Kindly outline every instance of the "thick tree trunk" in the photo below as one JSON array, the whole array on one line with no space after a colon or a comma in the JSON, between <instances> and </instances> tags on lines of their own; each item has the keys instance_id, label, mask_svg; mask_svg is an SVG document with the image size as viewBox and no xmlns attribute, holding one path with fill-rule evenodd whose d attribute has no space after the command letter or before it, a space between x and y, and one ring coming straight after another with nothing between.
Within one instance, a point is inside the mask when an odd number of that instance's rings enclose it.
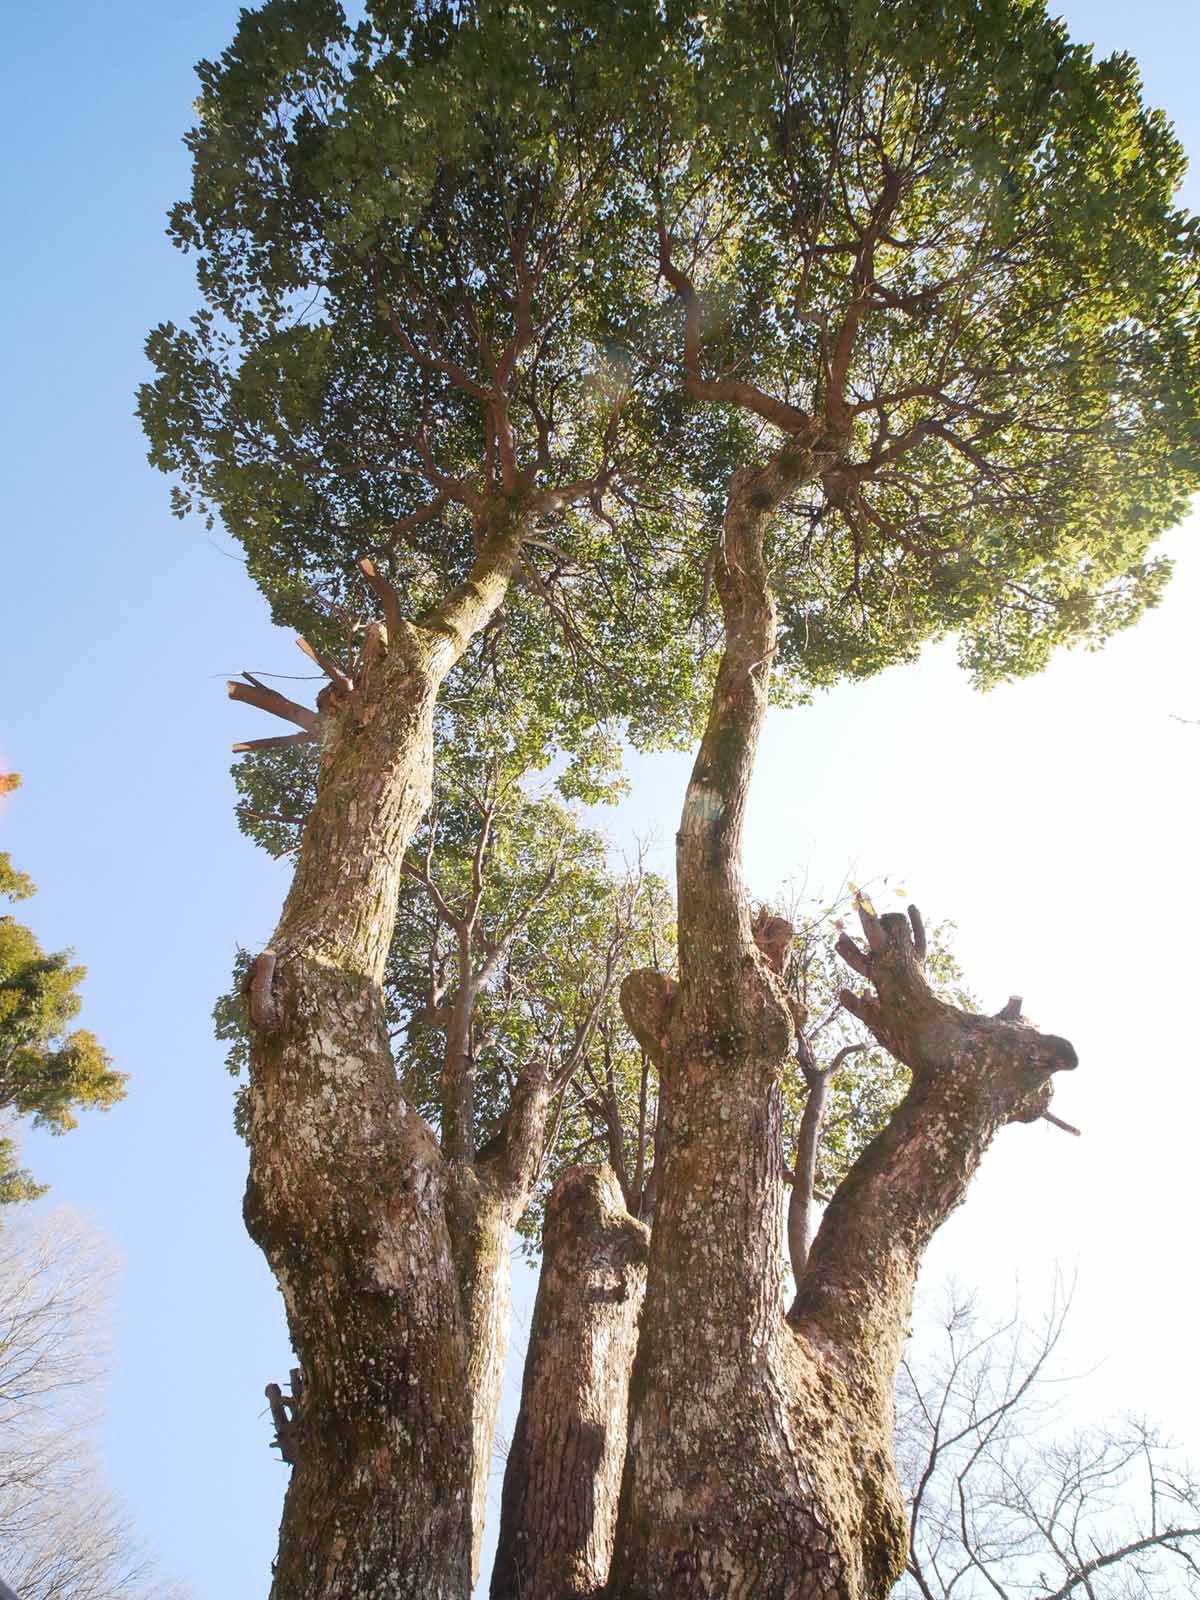
<instances>
[{"instance_id":1,"label":"thick tree trunk","mask_svg":"<svg viewBox=\"0 0 1200 1600\"><path fill-rule=\"evenodd\" d=\"M394 927L398 882L406 847L430 796L433 704L444 676L502 599L519 551L519 532L508 522L486 536L469 580L416 626L390 616L388 629L370 629L353 692L331 685L321 697L321 775L293 881L272 946L257 961L251 991L250 1175L245 1206L248 1229L263 1249L279 1282L304 1380L272 1596L282 1600L463 1600L469 1589L471 1420L467 1395L468 1343L446 1212L446 1164L431 1131L400 1093L388 1042L380 984Z\"/></svg>"},{"instance_id":2,"label":"thick tree trunk","mask_svg":"<svg viewBox=\"0 0 1200 1600\"><path fill-rule=\"evenodd\" d=\"M617 1179L609 1168L576 1166L561 1175L547 1204L541 1272L525 1366L521 1406L504 1479L499 1545L489 1592L494 1600L593 1600L601 1594L608 1575L625 1450L628 1389L644 1288L648 1230L626 1213Z\"/></svg>"},{"instance_id":3,"label":"thick tree trunk","mask_svg":"<svg viewBox=\"0 0 1200 1600\"><path fill-rule=\"evenodd\" d=\"M910 1089L884 1129L868 1145L832 1199L813 1244L788 1320L855 1384L866 1407L889 1409L920 1261L934 1232L959 1204L994 1134L1008 1122L1028 1122L1043 1116L1051 1098L1051 1074L1077 1065L1075 1050L1065 1039L1037 1032L1019 1019L1019 1001L994 1018L966 1013L936 998L921 973L924 936L919 914L874 916L859 909L869 948L865 952L843 934L837 947L849 964L875 987L875 996L842 991L842 1001L913 1074Z\"/></svg>"},{"instance_id":4,"label":"thick tree trunk","mask_svg":"<svg viewBox=\"0 0 1200 1600\"><path fill-rule=\"evenodd\" d=\"M816 1240L790 1323L782 1305L783 1215L780 1079L793 1045L792 1016L772 962L755 944L740 873L742 818L775 643L775 619L763 556L763 522L796 476L779 456L767 469L734 474L716 575L726 626L725 648L677 839L680 987L652 973L634 974L621 989L624 1012L640 1041L659 1060L664 1096L664 1148L641 1329L630 1397L629 1442L608 1598L619 1600L884 1600L903 1570L908 1535L891 1454L893 1376L917 1263L926 1240L956 1202L996 1126L1044 1107L1048 1072L1068 1063L1069 1047L1004 1023L966 1017L932 1000L915 963L882 953L893 933L872 922L873 954L856 962L881 987L879 1002L848 1001L903 1060L924 1062L909 1100L851 1173ZM998 1031L984 1049L975 1025Z\"/></svg>"},{"instance_id":5,"label":"thick tree trunk","mask_svg":"<svg viewBox=\"0 0 1200 1600\"><path fill-rule=\"evenodd\" d=\"M470 1432L470 1500L472 1535L471 1563L472 1583L477 1578L496 1425L511 1328L511 1255L513 1231L528 1198L511 1196L471 1165L453 1171L447 1212L459 1282L467 1350L465 1380Z\"/></svg>"}]
</instances>

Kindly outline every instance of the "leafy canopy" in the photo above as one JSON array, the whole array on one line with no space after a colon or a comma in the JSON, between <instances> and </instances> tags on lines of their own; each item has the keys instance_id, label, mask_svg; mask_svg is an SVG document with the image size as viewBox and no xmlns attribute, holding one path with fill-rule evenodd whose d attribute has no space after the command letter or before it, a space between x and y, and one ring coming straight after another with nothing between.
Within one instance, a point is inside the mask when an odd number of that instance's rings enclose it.
<instances>
[{"instance_id":1,"label":"leafy canopy","mask_svg":"<svg viewBox=\"0 0 1200 1600\"><path fill-rule=\"evenodd\" d=\"M520 582L475 659L572 727L616 716L644 740L675 738L703 680L688 633L701 591L696 509L658 469L653 398L666 386L650 322L668 328L653 291L658 267L630 233L639 218L621 193L626 152L644 137L627 84L657 75L670 37L655 5L552 7L370 6L356 28L327 0L276 0L244 17L220 63L202 63L192 197L172 212L171 235L195 256L205 307L186 329L163 324L147 345L158 376L139 396L154 463L177 476L176 510L201 507L225 521L280 622L299 627L318 645L340 646L369 612L355 560L368 552L417 613L466 572L488 517L516 509L529 536Z\"/></svg>"},{"instance_id":2,"label":"leafy canopy","mask_svg":"<svg viewBox=\"0 0 1200 1600\"><path fill-rule=\"evenodd\" d=\"M32 1120L34 1126L59 1134L78 1126L74 1111L86 1107L108 1108L125 1095L126 1075L113 1070L109 1056L89 1029L68 1030L82 1003L78 991L87 969L71 962L70 952L45 953L31 930L8 915L0 917L0 1109ZM14 1165L15 1147L13 1139L0 1136L0 1202L31 1198L45 1191ZM13 900L26 898L35 891L29 876L14 869L6 852L0 855L0 893ZM3 778L5 790L15 788L19 780L13 773Z\"/></svg>"},{"instance_id":3,"label":"leafy canopy","mask_svg":"<svg viewBox=\"0 0 1200 1600\"><path fill-rule=\"evenodd\" d=\"M1199 232L1172 203L1184 156L1165 118L1144 108L1131 59L1093 60L1035 0L802 0L762 3L371 4L356 27L328 0L272 0L244 17L221 61L202 65L192 196L172 213L172 236L195 255L205 306L187 329L163 324L148 343L156 375L139 400L155 463L177 477L177 509L203 505L238 539L277 616L329 645L365 615L353 560L370 551L416 609L464 573L490 507L521 506L529 539L521 582L470 665L533 697L567 741L592 720L626 719L639 739L687 738L706 685L706 580L730 471L770 450L817 448L773 531L772 562L783 627L777 679L784 692L876 671L950 631L979 682L1038 669L1057 644L1098 643L1156 600L1167 572L1149 545L1180 516L1200 470Z\"/></svg>"},{"instance_id":4,"label":"leafy canopy","mask_svg":"<svg viewBox=\"0 0 1200 1600\"><path fill-rule=\"evenodd\" d=\"M812 679L872 671L947 630L961 635L963 659L980 682L1040 668L1056 644L1101 641L1156 600L1167 570L1146 555L1152 539L1180 518L1200 468L1200 229L1172 201L1185 161L1165 117L1142 106L1137 68L1127 55L1097 62L1032 0L911 0L883 7L857 0L800 0L785 7L728 4L703 11L671 141L653 173L663 269L685 305L687 385L695 398L738 410L745 428L799 435L807 417L820 420L832 457L797 494L776 528L773 558L783 626L781 664Z\"/></svg>"}]
</instances>

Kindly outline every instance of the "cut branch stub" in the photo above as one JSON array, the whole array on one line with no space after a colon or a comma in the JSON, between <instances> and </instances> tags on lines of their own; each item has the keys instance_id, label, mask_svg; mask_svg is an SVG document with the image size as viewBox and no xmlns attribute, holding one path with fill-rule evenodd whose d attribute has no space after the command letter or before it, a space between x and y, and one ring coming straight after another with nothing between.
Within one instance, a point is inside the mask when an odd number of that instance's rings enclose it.
<instances>
[{"instance_id":1,"label":"cut branch stub","mask_svg":"<svg viewBox=\"0 0 1200 1600\"><path fill-rule=\"evenodd\" d=\"M318 713L293 701L263 684L251 674L243 673L246 683L228 679L227 688L230 699L249 704L297 725L301 731L295 734L270 736L259 739L237 742L231 747L234 753L277 748L314 741L318 736Z\"/></svg>"},{"instance_id":2,"label":"cut branch stub","mask_svg":"<svg viewBox=\"0 0 1200 1600\"><path fill-rule=\"evenodd\" d=\"M628 975L622 983L619 996L622 1012L639 1045L656 1065L661 1066L666 1048L667 1037L677 986L668 976L655 969L640 969Z\"/></svg>"},{"instance_id":3,"label":"cut branch stub","mask_svg":"<svg viewBox=\"0 0 1200 1600\"><path fill-rule=\"evenodd\" d=\"M249 988L249 1006L251 1022L257 1028L264 1031L270 1031L278 1027L280 1019L278 1002L274 992L274 982L277 959L275 950L267 948L258 956L252 969Z\"/></svg>"},{"instance_id":4,"label":"cut branch stub","mask_svg":"<svg viewBox=\"0 0 1200 1600\"><path fill-rule=\"evenodd\" d=\"M254 706L295 724L309 733L316 733L318 717L316 712L259 683L247 674L242 674L248 681L244 683L229 679L227 686L230 698Z\"/></svg>"},{"instance_id":5,"label":"cut branch stub","mask_svg":"<svg viewBox=\"0 0 1200 1600\"><path fill-rule=\"evenodd\" d=\"M296 1465L298 1436L300 1432L299 1411L302 1390L300 1369L292 1369L292 1393L286 1396L277 1383L271 1382L264 1387L276 1435L271 1441L271 1445L279 1448L283 1462L290 1465Z\"/></svg>"},{"instance_id":6,"label":"cut branch stub","mask_svg":"<svg viewBox=\"0 0 1200 1600\"><path fill-rule=\"evenodd\" d=\"M751 931L755 944L774 973L782 976L787 968L795 935L794 926L786 918L772 914L764 905L759 911L752 924Z\"/></svg>"},{"instance_id":7,"label":"cut branch stub","mask_svg":"<svg viewBox=\"0 0 1200 1600\"><path fill-rule=\"evenodd\" d=\"M867 901L860 894L856 899L856 908L862 929L869 948L873 951L881 951L886 947L886 941L882 924Z\"/></svg>"},{"instance_id":8,"label":"cut branch stub","mask_svg":"<svg viewBox=\"0 0 1200 1600\"><path fill-rule=\"evenodd\" d=\"M271 736L245 741L236 742L231 747L233 754L259 750L280 748L302 744L315 742L318 735L305 731L292 734Z\"/></svg>"},{"instance_id":9,"label":"cut branch stub","mask_svg":"<svg viewBox=\"0 0 1200 1600\"><path fill-rule=\"evenodd\" d=\"M963 1074L969 1063L976 1062L994 1082L992 1088L1009 1103L1005 1120L1029 1121L1046 1114L1051 1074L1077 1066L1077 1054L1067 1040L1040 1032L1020 1020L1020 998L1014 996L996 1017L978 1016L961 1010L937 998L924 977L920 959L923 929L919 914L888 914L879 919L860 908L860 917L872 946L867 953L843 934L835 946L845 961L873 984L875 995L841 991L842 1004L868 1027L882 1045L912 1070L915 1084L948 1073Z\"/></svg>"},{"instance_id":10,"label":"cut branch stub","mask_svg":"<svg viewBox=\"0 0 1200 1600\"><path fill-rule=\"evenodd\" d=\"M302 636L297 636L295 643L326 675L342 694L349 696L353 691L353 680L333 660L317 650Z\"/></svg>"}]
</instances>

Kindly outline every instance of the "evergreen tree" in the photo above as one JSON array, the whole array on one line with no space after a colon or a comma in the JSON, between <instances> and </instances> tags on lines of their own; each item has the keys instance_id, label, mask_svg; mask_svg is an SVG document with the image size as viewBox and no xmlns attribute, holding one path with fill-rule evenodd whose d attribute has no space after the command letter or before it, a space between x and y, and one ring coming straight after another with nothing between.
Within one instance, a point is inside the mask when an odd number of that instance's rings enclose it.
<instances>
[{"instance_id":1,"label":"evergreen tree","mask_svg":"<svg viewBox=\"0 0 1200 1600\"><path fill-rule=\"evenodd\" d=\"M114 1071L111 1059L90 1030L69 1028L83 1004L78 990L87 968L72 963L71 951L45 953L32 931L9 914L0 918L0 1108L58 1135L78 1126L75 1111L93 1107L105 1110L124 1097L127 1075ZM17 1167L15 1139L0 1136L0 1203L31 1199L46 1191L26 1171ZM29 898L36 890L29 876L13 867L9 853L0 851L0 894L14 901ZM16 773L0 777L0 792L11 792L21 781Z\"/></svg>"}]
</instances>

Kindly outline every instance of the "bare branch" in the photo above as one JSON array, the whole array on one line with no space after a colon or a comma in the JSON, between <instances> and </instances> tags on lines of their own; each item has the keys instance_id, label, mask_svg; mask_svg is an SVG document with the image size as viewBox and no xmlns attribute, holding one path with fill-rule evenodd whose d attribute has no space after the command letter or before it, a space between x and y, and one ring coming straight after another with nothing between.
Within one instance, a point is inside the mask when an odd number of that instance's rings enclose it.
<instances>
[{"instance_id":1,"label":"bare branch","mask_svg":"<svg viewBox=\"0 0 1200 1600\"><path fill-rule=\"evenodd\" d=\"M227 684L229 698L249 704L297 725L311 735L317 731L318 717L316 712L289 699L278 692L261 684L244 674L249 680L246 684L230 679Z\"/></svg>"},{"instance_id":2,"label":"bare branch","mask_svg":"<svg viewBox=\"0 0 1200 1600\"><path fill-rule=\"evenodd\" d=\"M234 743L231 747L232 753L240 753L279 748L316 742L317 734L308 732L301 732L294 734L272 736Z\"/></svg>"},{"instance_id":3,"label":"bare branch","mask_svg":"<svg viewBox=\"0 0 1200 1600\"><path fill-rule=\"evenodd\" d=\"M302 636L297 636L295 643L326 675L335 686L348 696L353 692L353 681L334 661L317 650Z\"/></svg>"}]
</instances>

